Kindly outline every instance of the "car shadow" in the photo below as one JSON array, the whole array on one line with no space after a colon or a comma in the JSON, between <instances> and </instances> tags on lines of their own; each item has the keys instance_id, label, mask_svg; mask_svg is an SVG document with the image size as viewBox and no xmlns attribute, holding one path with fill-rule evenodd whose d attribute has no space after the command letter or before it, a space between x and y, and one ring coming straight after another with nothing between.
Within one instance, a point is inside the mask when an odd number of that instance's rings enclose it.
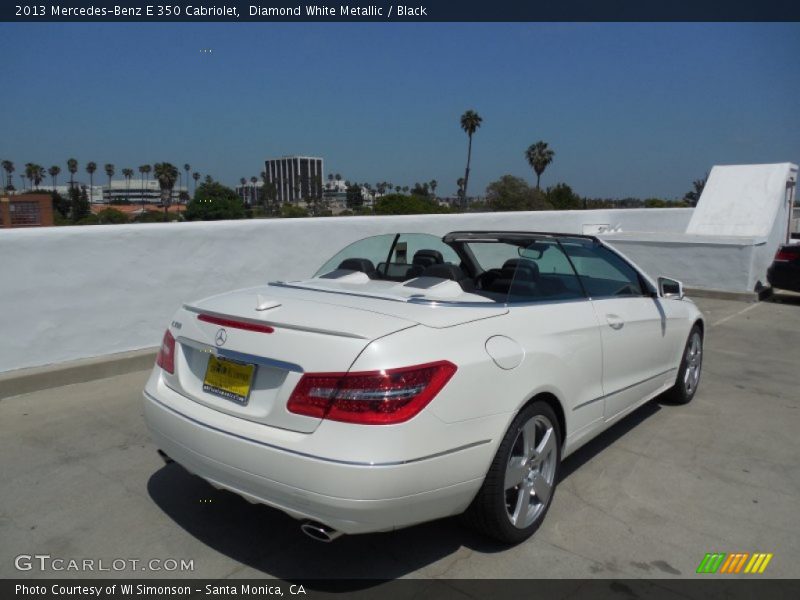
<instances>
[{"instance_id":1,"label":"car shadow","mask_svg":"<svg viewBox=\"0 0 800 600\"><path fill-rule=\"evenodd\" d=\"M772 303L789 305L800 306L800 293L787 292L781 291L773 291L773 293L764 301Z\"/></svg>"},{"instance_id":2,"label":"car shadow","mask_svg":"<svg viewBox=\"0 0 800 600\"><path fill-rule=\"evenodd\" d=\"M216 489L199 477L193 475L176 463L170 463L152 474L147 485L148 493L157 506L180 527L208 547L246 566L282 580L300 582L307 588L323 591L357 591L408 575L455 553L462 548L485 554L507 551L508 546L490 540L464 526L456 516L392 532L339 537L335 542L326 544L311 539L302 534L297 521L277 510L263 505L251 504L234 493ZM629 431L661 409L658 398L637 410L578 450L563 463L560 478L562 482L589 460L622 437Z\"/></svg>"}]
</instances>

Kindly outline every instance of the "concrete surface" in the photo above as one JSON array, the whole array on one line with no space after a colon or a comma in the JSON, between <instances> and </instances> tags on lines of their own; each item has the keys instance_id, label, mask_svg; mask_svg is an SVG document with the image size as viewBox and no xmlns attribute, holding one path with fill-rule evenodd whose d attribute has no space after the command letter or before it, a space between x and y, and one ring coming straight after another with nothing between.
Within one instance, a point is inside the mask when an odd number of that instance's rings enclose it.
<instances>
[{"instance_id":1,"label":"concrete surface","mask_svg":"<svg viewBox=\"0 0 800 600\"><path fill-rule=\"evenodd\" d=\"M453 518L393 533L344 537L332 544L320 544L302 536L295 521L268 507L250 505L233 494L217 491L174 464L166 466L159 459L142 422L139 396L148 372L143 371L2 399L0 412L0 577L115 576L164 577L164 571L79 572L15 571L13 558L20 554L48 554L54 557L98 560L167 558L194 560L194 571L168 575L213 578L265 577L288 578L329 577L380 578L691 577L706 552L774 552L764 577L798 577L800 553L800 454L798 381L800 361L800 296L777 294L771 301L753 304L712 299L698 299L709 323L703 380L696 399L684 407L652 402L566 460L553 506L542 528L532 539L514 548L502 548L461 527Z\"/></svg>"}]
</instances>

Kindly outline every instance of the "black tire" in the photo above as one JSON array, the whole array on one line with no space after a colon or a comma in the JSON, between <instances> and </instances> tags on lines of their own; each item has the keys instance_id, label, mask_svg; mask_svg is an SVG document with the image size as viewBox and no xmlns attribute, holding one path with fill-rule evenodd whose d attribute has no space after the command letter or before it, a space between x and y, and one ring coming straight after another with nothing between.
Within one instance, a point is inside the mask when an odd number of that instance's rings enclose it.
<instances>
[{"instance_id":1,"label":"black tire","mask_svg":"<svg viewBox=\"0 0 800 600\"><path fill-rule=\"evenodd\" d=\"M535 401L524 408L514 420L505 435L492 462L482 486L464 515L464 521L484 535L506 544L517 544L530 537L541 525L552 502L557 483L561 459L562 435L557 417L551 407L544 401ZM536 466L531 466L539 458L530 458L526 466L525 455L525 437L533 428L535 447L542 450L541 459ZM513 466L515 474L529 469L528 473L515 488L506 488L507 469L511 474ZM546 499L542 502L536 492L535 487L545 490L543 483L551 482ZM515 512L519 517L516 525L510 510L512 504L521 507ZM549 442L544 441L548 424L552 435ZM532 518L532 522L526 523L527 518Z\"/></svg>"},{"instance_id":2,"label":"black tire","mask_svg":"<svg viewBox=\"0 0 800 600\"><path fill-rule=\"evenodd\" d=\"M692 400L699 386L702 373L703 347L703 332L700 326L695 324L690 332L685 345L677 375L675 385L665 393L665 397L674 404L687 404ZM687 371L697 368L696 376L691 374L687 377ZM696 349L697 353L693 351L693 343L699 344Z\"/></svg>"}]
</instances>

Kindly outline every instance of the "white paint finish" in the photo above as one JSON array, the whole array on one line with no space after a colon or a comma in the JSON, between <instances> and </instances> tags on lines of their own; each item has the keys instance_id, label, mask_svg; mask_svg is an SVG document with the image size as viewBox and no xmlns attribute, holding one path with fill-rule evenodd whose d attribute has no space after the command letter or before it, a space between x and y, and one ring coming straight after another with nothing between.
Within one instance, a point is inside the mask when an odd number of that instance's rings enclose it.
<instances>
[{"instance_id":1,"label":"white paint finish","mask_svg":"<svg viewBox=\"0 0 800 600\"><path fill-rule=\"evenodd\" d=\"M788 207L786 191L787 181L796 177L798 167L792 163L716 166L712 168L703 192L685 233L699 235L728 235L766 237L770 235L776 220L781 222L785 231L788 218Z\"/></svg>"},{"instance_id":2,"label":"white paint finish","mask_svg":"<svg viewBox=\"0 0 800 600\"><path fill-rule=\"evenodd\" d=\"M626 230L683 231L693 209L620 210L373 217L231 221L196 223L149 224L4 230L0 232L0 279L4 288L0 300L0 329L8 342L0 347L0 372L156 346L173 311L184 302L232 289L260 285L272 280L308 277L329 257L348 244L370 235L398 231L418 231L441 235L453 230L476 229L543 230L580 233L583 223L612 223Z\"/></svg>"}]
</instances>

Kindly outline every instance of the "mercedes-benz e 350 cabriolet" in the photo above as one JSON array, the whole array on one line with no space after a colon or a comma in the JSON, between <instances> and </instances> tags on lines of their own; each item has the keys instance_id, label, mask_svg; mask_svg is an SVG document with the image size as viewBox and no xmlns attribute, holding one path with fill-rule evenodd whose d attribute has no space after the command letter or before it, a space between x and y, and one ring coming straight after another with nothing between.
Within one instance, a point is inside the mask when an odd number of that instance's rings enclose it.
<instances>
[{"instance_id":1,"label":"mercedes-benz e 350 cabriolet","mask_svg":"<svg viewBox=\"0 0 800 600\"><path fill-rule=\"evenodd\" d=\"M386 234L354 242L328 261L312 278L234 291L183 305L172 318L144 393L144 415L161 453L212 484L281 510L302 521L303 532L326 542L340 535L390 530L460 513L479 530L508 544L523 541L539 527L552 501L562 459L654 396L666 393L677 403L689 402L697 390L702 368L704 317L675 280L651 277L596 237L543 233L468 231L437 237L425 234Z\"/></svg>"}]
</instances>

